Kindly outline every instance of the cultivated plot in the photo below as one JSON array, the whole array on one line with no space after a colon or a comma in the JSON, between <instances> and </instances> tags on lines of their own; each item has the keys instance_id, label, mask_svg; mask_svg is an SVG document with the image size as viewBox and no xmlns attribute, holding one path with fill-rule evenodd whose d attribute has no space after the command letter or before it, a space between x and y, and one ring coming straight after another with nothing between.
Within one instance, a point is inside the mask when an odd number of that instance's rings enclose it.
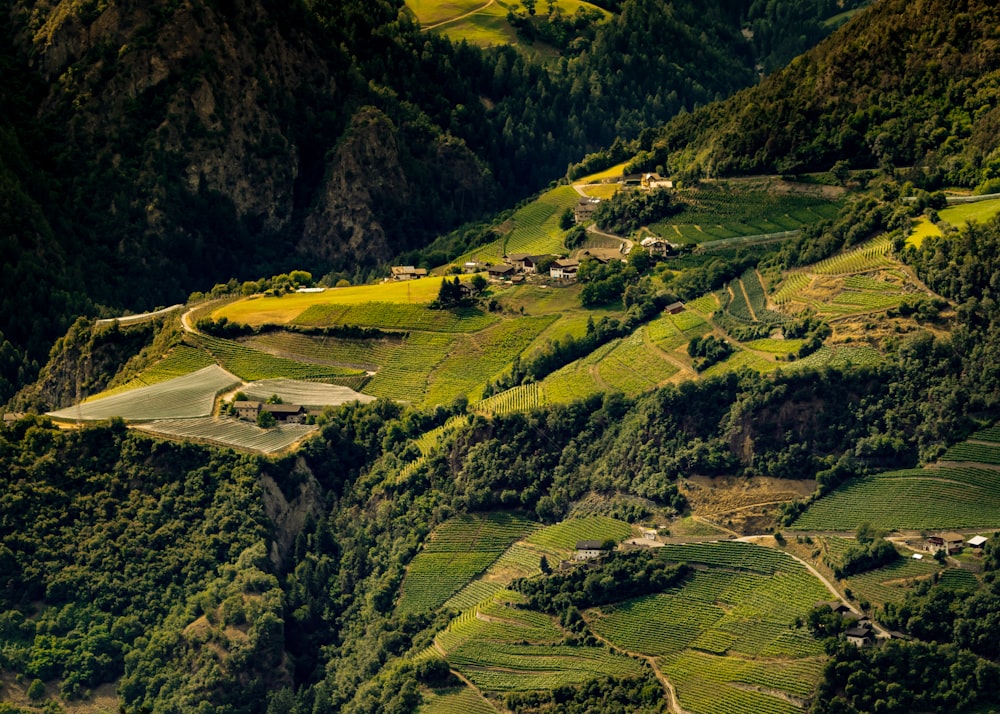
<instances>
[{"instance_id":1,"label":"cultivated plot","mask_svg":"<svg viewBox=\"0 0 1000 714\"><path fill-rule=\"evenodd\" d=\"M88 402L49 413L52 417L71 420L99 420L117 417L132 421L209 416L212 412L216 395L221 391L236 385L242 380L217 365L212 365L192 373L163 382Z\"/></svg>"}]
</instances>

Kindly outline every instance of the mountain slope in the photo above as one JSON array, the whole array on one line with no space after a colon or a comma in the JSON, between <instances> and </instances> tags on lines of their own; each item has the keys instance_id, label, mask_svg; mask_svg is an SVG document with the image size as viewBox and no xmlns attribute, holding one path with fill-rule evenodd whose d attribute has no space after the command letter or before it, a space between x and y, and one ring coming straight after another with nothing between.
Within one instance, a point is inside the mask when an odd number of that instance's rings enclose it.
<instances>
[{"instance_id":1,"label":"mountain slope","mask_svg":"<svg viewBox=\"0 0 1000 714\"><path fill-rule=\"evenodd\" d=\"M996 105L1000 89L1000 11L994 3L979 1L922 0L914 3L886 0L858 16L822 43L756 87L744 91L722 104L709 107L669 123L645 164L667 163L672 170L711 176L735 173L825 171L837 160L848 160L853 167L928 165L931 174L950 183L973 186L996 175L998 157L995 153L1000 112Z\"/></svg>"}]
</instances>

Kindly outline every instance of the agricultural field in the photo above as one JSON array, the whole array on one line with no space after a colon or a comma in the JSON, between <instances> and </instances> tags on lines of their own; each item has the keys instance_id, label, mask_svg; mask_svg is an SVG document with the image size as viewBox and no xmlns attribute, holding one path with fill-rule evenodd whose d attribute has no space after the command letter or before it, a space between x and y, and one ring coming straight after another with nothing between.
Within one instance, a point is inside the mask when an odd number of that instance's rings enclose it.
<instances>
[{"instance_id":1,"label":"agricultural field","mask_svg":"<svg viewBox=\"0 0 1000 714\"><path fill-rule=\"evenodd\" d=\"M549 326L558 319L556 315L541 315L511 319L472 335L462 336L455 341L450 355L442 361L429 377L427 403L450 403L456 396L463 395L473 400L481 396L486 382L498 376Z\"/></svg>"},{"instance_id":2,"label":"agricultural field","mask_svg":"<svg viewBox=\"0 0 1000 714\"><path fill-rule=\"evenodd\" d=\"M980 443L972 441L968 441L951 446L941 457L941 461L973 462L996 465L1000 465L1000 444Z\"/></svg>"},{"instance_id":3,"label":"agricultural field","mask_svg":"<svg viewBox=\"0 0 1000 714\"><path fill-rule=\"evenodd\" d=\"M970 221L985 222L1000 214L1000 199L985 200L953 205L939 211L938 213L940 220L955 227L960 228Z\"/></svg>"},{"instance_id":4,"label":"agricultural field","mask_svg":"<svg viewBox=\"0 0 1000 714\"><path fill-rule=\"evenodd\" d=\"M438 608L472 579L487 569L516 540L532 529L532 523L504 512L486 515L464 515L455 517L438 527L426 541L423 548L411 561L401 586L397 612L401 614L426 612Z\"/></svg>"},{"instance_id":5,"label":"agricultural field","mask_svg":"<svg viewBox=\"0 0 1000 714\"><path fill-rule=\"evenodd\" d=\"M849 251L832 256L811 266L807 270L812 273L819 275L845 275L869 272L874 270L893 267L895 262L890 255L892 244L890 239L886 236L880 236Z\"/></svg>"},{"instance_id":6,"label":"agricultural field","mask_svg":"<svg viewBox=\"0 0 1000 714\"><path fill-rule=\"evenodd\" d=\"M349 325L397 331L423 331L445 333L470 333L485 329L500 319L477 308L464 308L437 310L418 304L402 304L373 302L353 305L329 304L317 304L309 307L292 320L295 324L307 327L323 327L337 325Z\"/></svg>"},{"instance_id":7,"label":"agricultural field","mask_svg":"<svg viewBox=\"0 0 1000 714\"><path fill-rule=\"evenodd\" d=\"M545 404L545 398L540 385L536 383L519 385L481 400L471 405L472 409L478 413L499 415L515 412L523 412L538 408Z\"/></svg>"},{"instance_id":8,"label":"agricultural field","mask_svg":"<svg viewBox=\"0 0 1000 714\"><path fill-rule=\"evenodd\" d=\"M559 186L542 194L534 201L516 211L509 221L514 226L499 239L490 244L477 248L452 262L461 263L471 259L483 262L501 262L504 254L527 253L536 255L553 254L564 254L566 250L563 242L566 232L558 226L561 214L578 203L580 196L572 186Z\"/></svg>"},{"instance_id":9,"label":"agricultural field","mask_svg":"<svg viewBox=\"0 0 1000 714\"><path fill-rule=\"evenodd\" d=\"M364 387L366 393L376 396L416 404L424 404L427 395L428 377L434 370L450 354L455 336L448 334L425 332L413 332L405 339L405 348L401 349L395 354L393 359L384 364Z\"/></svg>"},{"instance_id":10,"label":"agricultural field","mask_svg":"<svg viewBox=\"0 0 1000 714\"><path fill-rule=\"evenodd\" d=\"M578 518L572 518L534 532L524 541L529 544L540 546L554 553L560 553L567 557L575 548L577 542L581 540L610 540L621 541L631 536L632 529L629 523L605 516L587 516Z\"/></svg>"},{"instance_id":11,"label":"agricultural field","mask_svg":"<svg viewBox=\"0 0 1000 714\"><path fill-rule=\"evenodd\" d=\"M796 530L852 530L866 521L881 529L938 529L1000 526L1000 471L984 468L942 467L893 471L854 480L812 504L791 526Z\"/></svg>"},{"instance_id":12,"label":"agricultural field","mask_svg":"<svg viewBox=\"0 0 1000 714\"><path fill-rule=\"evenodd\" d=\"M91 401L136 389L157 384L192 373L216 363L210 354L202 349L180 344L171 349L163 358L138 375L125 382L83 400Z\"/></svg>"},{"instance_id":13,"label":"agricultural field","mask_svg":"<svg viewBox=\"0 0 1000 714\"><path fill-rule=\"evenodd\" d=\"M845 581L846 586L852 590L856 597L866 600L876 606L883 606L888 603L901 603L918 582L930 578L935 574L942 571L942 567L930 555L918 561L904 555L890 565L849 577Z\"/></svg>"},{"instance_id":14,"label":"agricultural field","mask_svg":"<svg viewBox=\"0 0 1000 714\"><path fill-rule=\"evenodd\" d=\"M297 379L325 379L329 380L344 379L356 382L358 377L366 376L364 370L301 362L261 352L241 343L200 333L197 338L204 348L214 356L222 366L243 380L252 381L280 378Z\"/></svg>"},{"instance_id":15,"label":"agricultural field","mask_svg":"<svg viewBox=\"0 0 1000 714\"><path fill-rule=\"evenodd\" d=\"M240 388L250 399L264 401L274 395L278 396L283 402L311 407L337 406L352 402L368 403L375 400L375 397L357 392L345 386L285 379L271 379L251 382Z\"/></svg>"},{"instance_id":16,"label":"agricultural field","mask_svg":"<svg viewBox=\"0 0 1000 714\"><path fill-rule=\"evenodd\" d=\"M464 685L460 687L453 687L448 689L430 690L422 692L422 698L423 702L417 710L417 714L453 714L458 711L467 714L496 714L497 710L474 689Z\"/></svg>"},{"instance_id":17,"label":"agricultural field","mask_svg":"<svg viewBox=\"0 0 1000 714\"><path fill-rule=\"evenodd\" d=\"M216 394L240 383L241 379L217 365L213 365L189 374L145 387L139 388L52 412L48 414L57 419L90 421L118 417L130 421L200 417L212 415Z\"/></svg>"},{"instance_id":18,"label":"agricultural field","mask_svg":"<svg viewBox=\"0 0 1000 714\"><path fill-rule=\"evenodd\" d=\"M282 424L269 429L263 429L252 423L231 418L202 417L182 419L163 419L141 424L137 428L154 435L210 443L233 448L269 454L280 452L299 442L317 431L317 426L298 424Z\"/></svg>"},{"instance_id":19,"label":"agricultural field","mask_svg":"<svg viewBox=\"0 0 1000 714\"><path fill-rule=\"evenodd\" d=\"M634 396L662 385L680 370L644 343L643 330L639 329L629 336L619 341L613 350L604 357L597 365L597 373L601 381L610 388L630 396Z\"/></svg>"},{"instance_id":20,"label":"agricultural field","mask_svg":"<svg viewBox=\"0 0 1000 714\"><path fill-rule=\"evenodd\" d=\"M291 322L309 308L320 305L334 305L343 306L377 304L415 305L431 303L437 298L443 278L432 276L415 280L403 281L392 281L375 284L326 289L323 293L291 293L276 298L257 295L233 301L211 311L210 316L217 320L225 316L229 321L256 326L267 323L280 324ZM472 276L462 276L462 280L470 280Z\"/></svg>"},{"instance_id":21,"label":"agricultural field","mask_svg":"<svg viewBox=\"0 0 1000 714\"><path fill-rule=\"evenodd\" d=\"M667 591L588 611L585 616L597 634L627 651L658 657L659 665L674 685L683 709L698 713L757 711L793 712L801 710L787 700L810 697L819 681L825 661L822 645L804 630L794 628L794 618L804 616L817 601L830 597L825 587L793 558L777 550L736 542L666 546L657 550L657 556L669 561L695 563L707 569L697 570L682 584Z\"/></svg>"},{"instance_id":22,"label":"agricultural field","mask_svg":"<svg viewBox=\"0 0 1000 714\"><path fill-rule=\"evenodd\" d=\"M596 677L611 676L625 677L640 675L644 667L636 659L613 653L604 647L563 645L565 634L549 616L511 606L521 598L513 592L501 591L493 599L460 616L435 638L437 646L443 650L449 663L482 690L496 692L538 690L549 690L566 685L580 684Z\"/></svg>"},{"instance_id":23,"label":"agricultural field","mask_svg":"<svg viewBox=\"0 0 1000 714\"><path fill-rule=\"evenodd\" d=\"M257 335L243 342L248 347L277 356L297 361L375 371L392 360L397 359L406 345L406 337L389 337L373 339L349 339L318 335L308 335L294 332L278 331Z\"/></svg>"},{"instance_id":24,"label":"agricultural field","mask_svg":"<svg viewBox=\"0 0 1000 714\"><path fill-rule=\"evenodd\" d=\"M766 235L793 231L836 216L839 210L839 203L815 196L770 191L765 183L723 182L703 184L697 188L678 191L677 197L688 206L669 220L650 226L653 232L674 243L699 243L750 236Z\"/></svg>"}]
</instances>

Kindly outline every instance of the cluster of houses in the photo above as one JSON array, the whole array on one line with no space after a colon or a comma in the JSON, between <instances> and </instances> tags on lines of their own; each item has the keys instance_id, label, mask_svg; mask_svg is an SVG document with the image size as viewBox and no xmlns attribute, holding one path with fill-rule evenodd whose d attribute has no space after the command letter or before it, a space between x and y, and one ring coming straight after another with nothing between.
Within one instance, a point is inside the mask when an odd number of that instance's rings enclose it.
<instances>
[{"instance_id":1,"label":"cluster of houses","mask_svg":"<svg viewBox=\"0 0 1000 714\"><path fill-rule=\"evenodd\" d=\"M238 400L233 402L233 408L240 419L256 422L262 411L271 413L278 423L297 424L305 423L309 413L304 406L291 404L279 403L275 404L257 401Z\"/></svg>"},{"instance_id":2,"label":"cluster of houses","mask_svg":"<svg viewBox=\"0 0 1000 714\"><path fill-rule=\"evenodd\" d=\"M973 551L981 551L988 539L984 536L978 535L972 537L967 540L962 534L951 532L947 532L926 537L926 550L932 553L943 551L948 555L953 555L959 553L967 546L973 549Z\"/></svg>"}]
</instances>

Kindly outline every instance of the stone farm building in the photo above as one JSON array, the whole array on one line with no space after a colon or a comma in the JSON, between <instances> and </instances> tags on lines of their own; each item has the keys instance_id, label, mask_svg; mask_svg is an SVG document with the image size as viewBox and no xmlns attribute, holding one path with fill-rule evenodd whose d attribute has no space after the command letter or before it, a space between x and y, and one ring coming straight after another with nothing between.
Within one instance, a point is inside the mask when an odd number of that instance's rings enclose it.
<instances>
[{"instance_id":1,"label":"stone farm building","mask_svg":"<svg viewBox=\"0 0 1000 714\"><path fill-rule=\"evenodd\" d=\"M504 257L506 263L514 267L517 272L524 273L535 273L537 264L539 257L526 253L514 253Z\"/></svg>"},{"instance_id":2,"label":"stone farm building","mask_svg":"<svg viewBox=\"0 0 1000 714\"><path fill-rule=\"evenodd\" d=\"M233 407L241 420L256 421L261 411L266 411L271 413L279 423L291 423L300 424L305 422L308 413L304 406L291 404L272 404L255 401L248 401L238 400L233 403Z\"/></svg>"},{"instance_id":3,"label":"stone farm building","mask_svg":"<svg viewBox=\"0 0 1000 714\"><path fill-rule=\"evenodd\" d=\"M595 211L602 199L585 197L580 199L574 209L574 219L577 224L585 222L592 219Z\"/></svg>"},{"instance_id":4,"label":"stone farm building","mask_svg":"<svg viewBox=\"0 0 1000 714\"><path fill-rule=\"evenodd\" d=\"M604 547L604 542L597 540L583 540L576 543L576 547L575 560L580 561L601 557L607 552Z\"/></svg>"},{"instance_id":5,"label":"stone farm building","mask_svg":"<svg viewBox=\"0 0 1000 714\"><path fill-rule=\"evenodd\" d=\"M963 535L956 533L943 533L941 534L933 535L927 538L927 547L930 552L936 552L943 549L948 555L960 552L963 548L965 539Z\"/></svg>"},{"instance_id":6,"label":"stone farm building","mask_svg":"<svg viewBox=\"0 0 1000 714\"><path fill-rule=\"evenodd\" d=\"M487 267L487 273L490 279L499 280L509 278L515 274L516 270L513 265L503 264L497 264Z\"/></svg>"}]
</instances>

